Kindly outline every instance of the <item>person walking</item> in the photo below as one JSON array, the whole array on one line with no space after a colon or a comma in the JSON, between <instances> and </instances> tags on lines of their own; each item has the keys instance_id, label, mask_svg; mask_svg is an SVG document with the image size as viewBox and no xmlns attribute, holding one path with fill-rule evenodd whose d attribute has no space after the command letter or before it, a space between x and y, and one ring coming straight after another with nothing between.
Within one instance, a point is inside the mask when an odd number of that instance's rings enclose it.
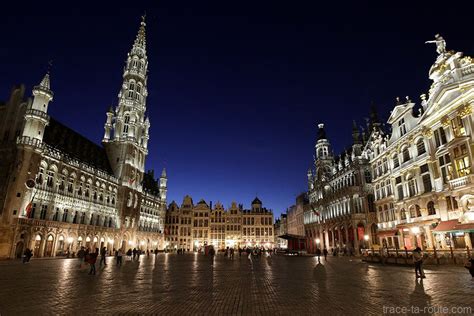
<instances>
[{"instance_id":1,"label":"person walking","mask_svg":"<svg viewBox=\"0 0 474 316\"><path fill-rule=\"evenodd\" d=\"M422 266L423 260L423 254L420 247L416 247L414 251L413 252L413 261L415 266L415 270L416 278L425 278L425 277Z\"/></svg>"},{"instance_id":2,"label":"person walking","mask_svg":"<svg viewBox=\"0 0 474 316\"><path fill-rule=\"evenodd\" d=\"M83 246L82 245L79 251L78 250L77 256L79 260L79 268L81 268L84 261L85 255L85 251Z\"/></svg>"},{"instance_id":3,"label":"person walking","mask_svg":"<svg viewBox=\"0 0 474 316\"><path fill-rule=\"evenodd\" d=\"M31 250L28 248L26 248L24 252L23 263L25 263L29 262L32 256L33 255Z\"/></svg>"},{"instance_id":4,"label":"person walking","mask_svg":"<svg viewBox=\"0 0 474 316\"><path fill-rule=\"evenodd\" d=\"M327 259L328 251L326 247L323 249L323 253L325 261L327 261Z\"/></svg>"},{"instance_id":5,"label":"person walking","mask_svg":"<svg viewBox=\"0 0 474 316\"><path fill-rule=\"evenodd\" d=\"M129 258L131 260L132 253L132 249L130 247L126 254Z\"/></svg>"},{"instance_id":6,"label":"person walking","mask_svg":"<svg viewBox=\"0 0 474 316\"><path fill-rule=\"evenodd\" d=\"M107 250L106 252L106 247L103 247L100 252L101 258L99 266L100 268L102 265L102 261L104 264L105 267L106 265L106 256Z\"/></svg>"},{"instance_id":7,"label":"person walking","mask_svg":"<svg viewBox=\"0 0 474 316\"><path fill-rule=\"evenodd\" d=\"M122 258L123 254L121 249L118 249L117 252L117 266L121 266L122 264Z\"/></svg>"},{"instance_id":8,"label":"person walking","mask_svg":"<svg viewBox=\"0 0 474 316\"><path fill-rule=\"evenodd\" d=\"M210 246L209 252L208 253L210 257L211 265L212 267L214 262L215 251L213 246Z\"/></svg>"},{"instance_id":9,"label":"person walking","mask_svg":"<svg viewBox=\"0 0 474 316\"><path fill-rule=\"evenodd\" d=\"M90 264L90 268L89 275L93 274L94 276L96 273L96 269L95 265L97 260L97 258L99 254L99 248L96 248L96 251L93 253L89 254L89 258L88 263Z\"/></svg>"},{"instance_id":10,"label":"person walking","mask_svg":"<svg viewBox=\"0 0 474 316\"><path fill-rule=\"evenodd\" d=\"M135 260L137 254L137 250L135 247L132 252L133 256L133 260Z\"/></svg>"},{"instance_id":11,"label":"person walking","mask_svg":"<svg viewBox=\"0 0 474 316\"><path fill-rule=\"evenodd\" d=\"M322 262L320 260L321 252L320 248L317 248L316 251L316 255L318 259L318 263Z\"/></svg>"}]
</instances>

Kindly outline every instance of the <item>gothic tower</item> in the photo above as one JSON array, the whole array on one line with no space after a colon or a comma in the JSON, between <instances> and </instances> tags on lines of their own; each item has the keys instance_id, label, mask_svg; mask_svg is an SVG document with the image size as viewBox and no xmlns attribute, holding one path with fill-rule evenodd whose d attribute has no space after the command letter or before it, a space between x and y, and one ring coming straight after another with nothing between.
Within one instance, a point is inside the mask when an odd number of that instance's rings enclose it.
<instances>
[{"instance_id":1,"label":"gothic tower","mask_svg":"<svg viewBox=\"0 0 474 316\"><path fill-rule=\"evenodd\" d=\"M147 71L148 63L146 53L145 24L144 18L143 18L135 41L131 50L128 54L123 74L123 81L121 89L118 95L118 105L114 112L112 108L107 112L107 120L105 126L105 132L103 140L114 173L119 179L121 185L126 186L141 191L141 183L143 176L145 162L145 158L147 154L147 145L149 137L148 132L150 124L148 118L145 118L147 90Z\"/></svg>"},{"instance_id":2,"label":"gothic tower","mask_svg":"<svg viewBox=\"0 0 474 316\"><path fill-rule=\"evenodd\" d=\"M106 114L105 133L102 141L106 150L108 158L115 176L119 179L121 190L119 197L123 204L123 216L128 216L136 221L139 208L139 198L142 191L142 185L149 135L150 120L145 116L147 91L147 74L148 62L146 52L145 18L143 16L139 30L131 50L128 54L123 72L123 82L118 97L118 104L114 111L112 107Z\"/></svg>"},{"instance_id":3,"label":"gothic tower","mask_svg":"<svg viewBox=\"0 0 474 316\"><path fill-rule=\"evenodd\" d=\"M38 142L42 142L44 134L45 128L49 121L49 117L47 113L49 103L53 98L53 93L50 89L50 78L48 72L43 78L39 85L35 86L32 92L34 97L32 102L25 114L25 124L22 135L23 137L27 137Z\"/></svg>"},{"instance_id":4,"label":"gothic tower","mask_svg":"<svg viewBox=\"0 0 474 316\"><path fill-rule=\"evenodd\" d=\"M327 138L326 132L324 128L324 124L318 124L318 132L317 139L315 147L316 152L315 161L316 176L318 180L323 181L332 173L331 167L333 160L333 156L329 140Z\"/></svg>"}]
</instances>

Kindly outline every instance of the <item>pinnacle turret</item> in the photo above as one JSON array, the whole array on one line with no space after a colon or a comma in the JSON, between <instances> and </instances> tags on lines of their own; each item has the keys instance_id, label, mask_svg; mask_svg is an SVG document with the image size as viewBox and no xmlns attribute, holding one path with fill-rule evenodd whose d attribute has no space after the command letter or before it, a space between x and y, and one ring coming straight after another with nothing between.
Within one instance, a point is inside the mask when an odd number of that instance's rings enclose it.
<instances>
[{"instance_id":1,"label":"pinnacle turret","mask_svg":"<svg viewBox=\"0 0 474 316\"><path fill-rule=\"evenodd\" d=\"M146 54L146 30L145 15L143 15L139 30L133 45L132 52L132 54L135 54L143 58Z\"/></svg>"}]
</instances>

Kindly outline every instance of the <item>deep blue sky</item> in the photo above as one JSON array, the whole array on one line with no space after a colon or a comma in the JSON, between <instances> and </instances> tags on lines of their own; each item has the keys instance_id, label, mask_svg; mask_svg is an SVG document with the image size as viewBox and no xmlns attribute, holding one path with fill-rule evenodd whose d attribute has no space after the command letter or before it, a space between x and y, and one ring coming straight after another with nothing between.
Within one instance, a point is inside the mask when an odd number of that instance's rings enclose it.
<instances>
[{"instance_id":1,"label":"deep blue sky","mask_svg":"<svg viewBox=\"0 0 474 316\"><path fill-rule=\"evenodd\" d=\"M227 207L233 199L247 207L256 194L278 214L294 203L296 194L306 189L306 172L312 161L317 122L326 122L328 135L337 153L350 144L352 118L362 125L373 100L378 106L380 116L387 118L396 97L409 95L418 102L420 94L427 91L430 85L427 73L436 56L434 45L424 45L439 32L446 38L448 48L474 55L474 43L472 35L472 6L456 1L456 8L447 4L445 8L431 4L393 2L397 7L379 1L369 4L358 1L353 3L310 1L215 1L128 1L124 4L72 1L61 5L38 2L10 1L2 4L0 64L0 99L6 99L13 84L25 82L29 93L45 72L47 61L53 59L52 88L56 96L49 109L51 115L96 142L101 142L106 111L110 104L116 104L124 61L137 32L141 14L146 10L149 66L148 109L152 126L147 167L159 171L166 165L169 179L169 202L174 199L180 204L185 194L190 194L196 202L201 198L215 202L220 199Z\"/></svg>"}]
</instances>

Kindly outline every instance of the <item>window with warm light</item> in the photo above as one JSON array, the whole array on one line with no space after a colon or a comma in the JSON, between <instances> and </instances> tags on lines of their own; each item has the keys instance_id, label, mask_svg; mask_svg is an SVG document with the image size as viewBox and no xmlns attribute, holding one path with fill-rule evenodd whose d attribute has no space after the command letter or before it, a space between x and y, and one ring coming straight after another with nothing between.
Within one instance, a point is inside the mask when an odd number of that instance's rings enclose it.
<instances>
[{"instance_id":1,"label":"window with warm light","mask_svg":"<svg viewBox=\"0 0 474 316\"><path fill-rule=\"evenodd\" d=\"M459 146L454 148L453 151L455 159L455 163L456 171L459 177L465 176L469 174L470 174L470 167L471 167L469 155L468 151L467 146L466 144L463 144Z\"/></svg>"},{"instance_id":2,"label":"window with warm light","mask_svg":"<svg viewBox=\"0 0 474 316\"><path fill-rule=\"evenodd\" d=\"M455 118L451 120L451 126L453 131L453 135L456 137L465 136L466 134L466 129L465 129L463 121L461 117L455 117Z\"/></svg>"}]
</instances>

